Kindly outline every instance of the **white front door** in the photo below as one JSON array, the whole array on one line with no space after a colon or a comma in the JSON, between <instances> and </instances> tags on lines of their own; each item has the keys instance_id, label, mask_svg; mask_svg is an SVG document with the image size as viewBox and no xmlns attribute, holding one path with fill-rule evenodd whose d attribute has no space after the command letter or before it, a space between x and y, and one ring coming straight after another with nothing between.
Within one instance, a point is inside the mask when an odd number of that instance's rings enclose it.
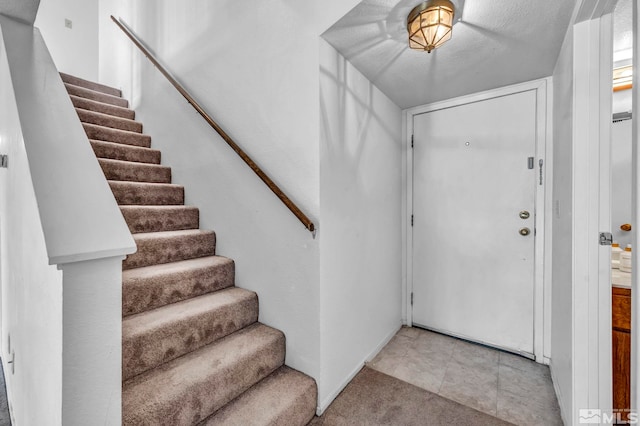
<instances>
[{"instance_id":1,"label":"white front door","mask_svg":"<svg viewBox=\"0 0 640 426\"><path fill-rule=\"evenodd\" d=\"M429 112L414 116L413 249L413 324L530 356L534 353L534 275L535 191L540 170L536 152L536 90L523 92Z\"/></svg>"}]
</instances>

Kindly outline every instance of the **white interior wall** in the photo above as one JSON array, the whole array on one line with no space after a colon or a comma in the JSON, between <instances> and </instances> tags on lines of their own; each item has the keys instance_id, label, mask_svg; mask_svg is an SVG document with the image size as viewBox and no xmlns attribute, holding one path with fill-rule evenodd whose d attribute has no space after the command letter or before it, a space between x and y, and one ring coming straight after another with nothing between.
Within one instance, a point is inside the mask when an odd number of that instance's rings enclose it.
<instances>
[{"instance_id":1,"label":"white interior wall","mask_svg":"<svg viewBox=\"0 0 640 426\"><path fill-rule=\"evenodd\" d=\"M36 425L61 424L62 384L62 273L48 263L48 257L32 180L7 60L7 55L0 31L0 114L2 121L0 128L0 153L9 155L9 167L0 171L0 276L2 307L2 358L13 424ZM7 363L14 353L15 359L15 374ZM10 333L12 347L8 347Z\"/></svg>"},{"instance_id":2,"label":"white interior wall","mask_svg":"<svg viewBox=\"0 0 640 426\"><path fill-rule=\"evenodd\" d=\"M632 120L625 120L612 124L611 172L611 198L612 202L611 219L611 228L615 241L619 243L621 248L623 248L632 243L631 232L622 231L619 226L626 223L632 223Z\"/></svg>"},{"instance_id":3,"label":"white interior wall","mask_svg":"<svg viewBox=\"0 0 640 426\"><path fill-rule=\"evenodd\" d=\"M550 366L565 424L572 424L572 346L573 334L572 245L572 154L573 124L573 30L570 26L565 39L553 75L553 139L554 143L553 160L553 210L552 227L553 237L552 248L553 252L552 273L553 286L552 291L552 316L551 357Z\"/></svg>"},{"instance_id":4,"label":"white interior wall","mask_svg":"<svg viewBox=\"0 0 640 426\"><path fill-rule=\"evenodd\" d=\"M632 108L632 90L623 90L621 91L613 92L613 99L612 112L614 113L627 112L631 112Z\"/></svg>"},{"instance_id":5,"label":"white interior wall","mask_svg":"<svg viewBox=\"0 0 640 426\"><path fill-rule=\"evenodd\" d=\"M632 223L631 216L631 192L632 168L631 162L632 156L632 140L631 119L612 124L612 151L611 155L612 165L611 185L612 191L612 222L611 227L614 239L622 248L631 243L631 232L621 231L619 226L626 223ZM632 90L621 90L613 93L613 102L612 113L632 112Z\"/></svg>"},{"instance_id":6,"label":"white interior wall","mask_svg":"<svg viewBox=\"0 0 640 426\"><path fill-rule=\"evenodd\" d=\"M39 28L48 46L55 63L59 70L76 76L94 81L98 80L98 27L97 23L98 15L98 0L40 0L40 5L34 26ZM72 21L72 28L66 28L65 19Z\"/></svg>"},{"instance_id":7,"label":"white interior wall","mask_svg":"<svg viewBox=\"0 0 640 426\"><path fill-rule=\"evenodd\" d=\"M401 110L331 46L323 40L320 45L320 216L322 220L320 247L321 339L321 366L320 409L326 408L363 364L378 352L382 343L388 341L401 325L401 243L401 184L401 127L402 119Z\"/></svg>"},{"instance_id":8,"label":"white interior wall","mask_svg":"<svg viewBox=\"0 0 640 426\"><path fill-rule=\"evenodd\" d=\"M35 21L36 16L40 2L40 0L0 0L0 14L17 20L24 23L31 24Z\"/></svg>"}]
</instances>

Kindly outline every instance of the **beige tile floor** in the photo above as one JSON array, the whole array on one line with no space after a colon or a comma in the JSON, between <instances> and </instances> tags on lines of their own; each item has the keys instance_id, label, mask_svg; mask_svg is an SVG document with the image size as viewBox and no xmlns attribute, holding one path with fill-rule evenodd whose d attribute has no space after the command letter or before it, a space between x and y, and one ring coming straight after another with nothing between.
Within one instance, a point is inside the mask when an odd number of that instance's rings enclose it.
<instances>
[{"instance_id":1,"label":"beige tile floor","mask_svg":"<svg viewBox=\"0 0 640 426\"><path fill-rule=\"evenodd\" d=\"M374 369L488 414L518 425L562 425L559 408L548 367L518 356L421 329L403 327L390 342L367 366Z\"/></svg>"}]
</instances>

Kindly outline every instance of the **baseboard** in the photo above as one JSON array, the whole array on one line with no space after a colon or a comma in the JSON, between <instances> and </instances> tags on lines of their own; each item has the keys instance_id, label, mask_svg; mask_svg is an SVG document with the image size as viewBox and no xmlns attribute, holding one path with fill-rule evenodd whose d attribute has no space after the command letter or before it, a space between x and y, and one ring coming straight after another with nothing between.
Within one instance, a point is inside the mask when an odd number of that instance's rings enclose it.
<instances>
[{"instance_id":1,"label":"baseboard","mask_svg":"<svg viewBox=\"0 0 640 426\"><path fill-rule=\"evenodd\" d=\"M552 382L558 402L560 409L561 418L563 422L563 424L568 425L565 414L565 406L563 402L564 401L562 395L560 388L558 387L554 369L549 359L545 357L545 362L549 365L551 376Z\"/></svg>"},{"instance_id":2,"label":"baseboard","mask_svg":"<svg viewBox=\"0 0 640 426\"><path fill-rule=\"evenodd\" d=\"M360 371L363 367L375 357L390 341L397 333L403 325L400 323L360 362L337 388L328 396L324 400L320 402L315 413L319 416L325 411L334 400Z\"/></svg>"}]
</instances>

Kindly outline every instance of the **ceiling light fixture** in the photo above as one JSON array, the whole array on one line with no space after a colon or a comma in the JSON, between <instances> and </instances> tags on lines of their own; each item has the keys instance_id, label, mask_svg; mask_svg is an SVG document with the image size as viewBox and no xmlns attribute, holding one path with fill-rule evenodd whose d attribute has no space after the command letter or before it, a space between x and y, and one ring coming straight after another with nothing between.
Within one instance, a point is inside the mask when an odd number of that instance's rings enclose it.
<instances>
[{"instance_id":1,"label":"ceiling light fixture","mask_svg":"<svg viewBox=\"0 0 640 426\"><path fill-rule=\"evenodd\" d=\"M413 49L426 51L429 53L434 49L439 47L451 38L455 8L452 2L448 0L428 0L415 7L409 14L407 20L407 27L409 34L409 46Z\"/></svg>"}]
</instances>

